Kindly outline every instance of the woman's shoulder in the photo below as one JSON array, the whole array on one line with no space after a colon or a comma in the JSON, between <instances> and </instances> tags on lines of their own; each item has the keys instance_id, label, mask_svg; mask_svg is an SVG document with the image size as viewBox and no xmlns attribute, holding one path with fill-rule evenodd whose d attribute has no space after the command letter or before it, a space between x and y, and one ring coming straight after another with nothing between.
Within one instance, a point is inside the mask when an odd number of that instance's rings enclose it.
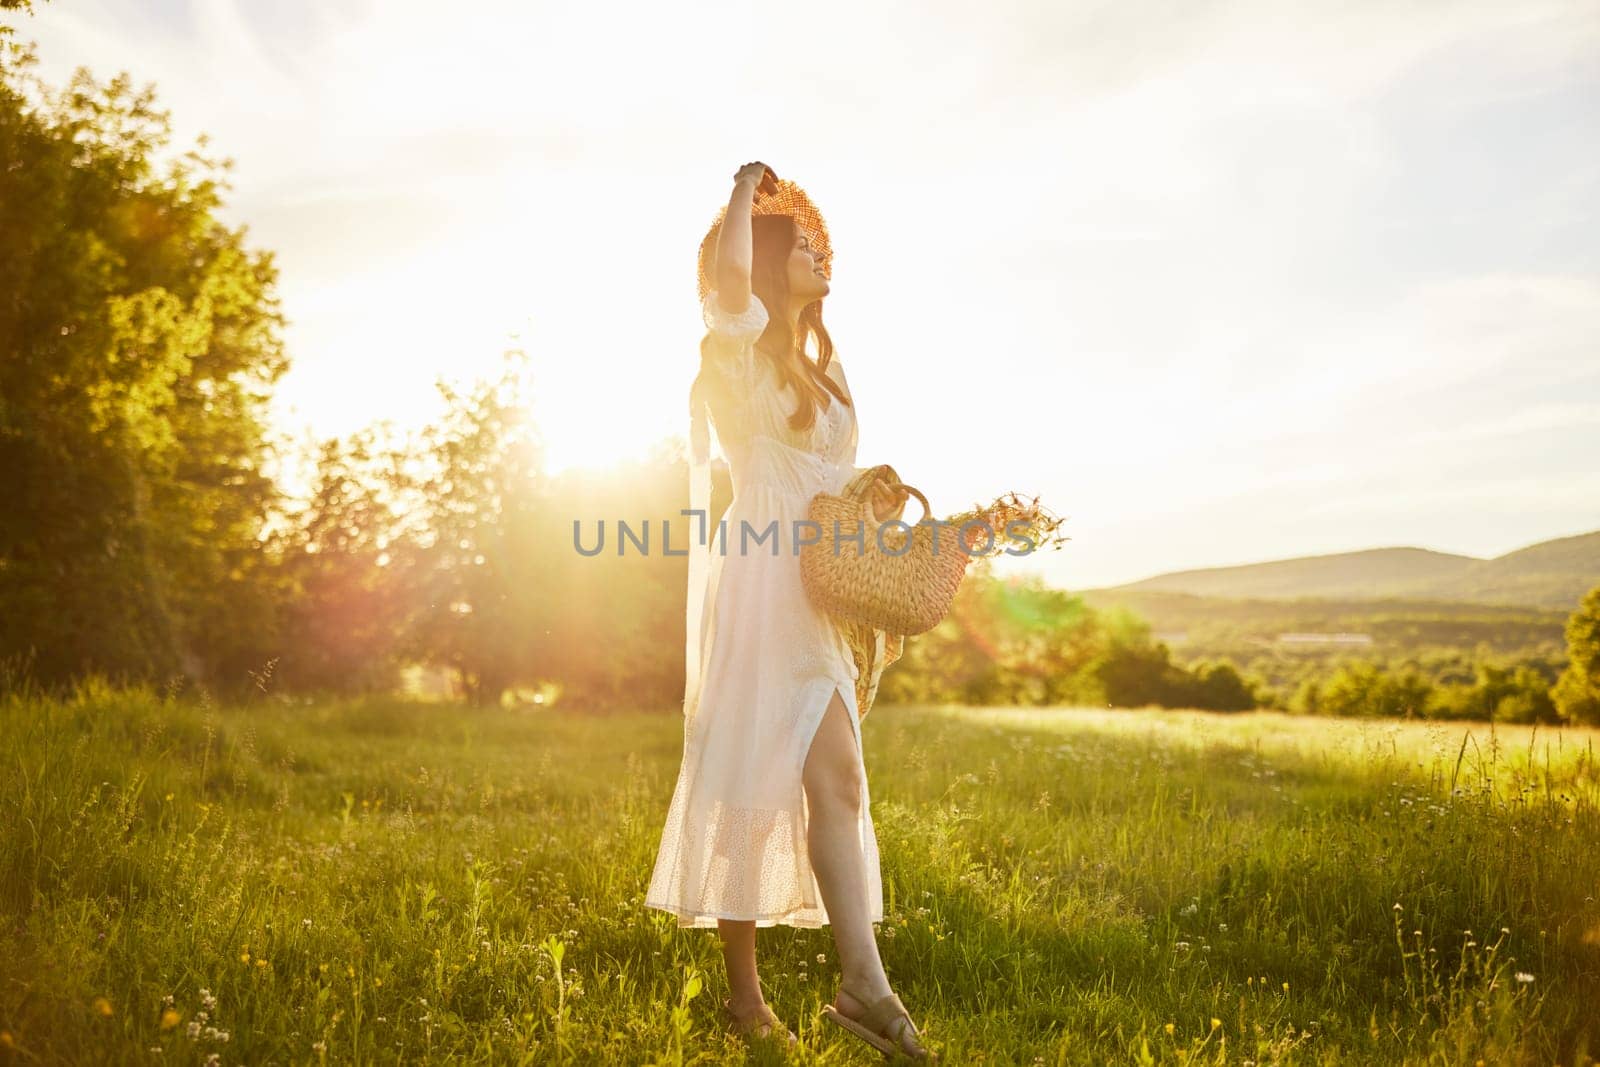
<instances>
[{"instance_id":1,"label":"woman's shoulder","mask_svg":"<svg viewBox=\"0 0 1600 1067\"><path fill-rule=\"evenodd\" d=\"M752 291L744 308L730 311L724 304L718 291L712 288L702 300L702 318L707 328L712 334L732 340L753 343L765 330L770 320L769 310L758 296Z\"/></svg>"}]
</instances>

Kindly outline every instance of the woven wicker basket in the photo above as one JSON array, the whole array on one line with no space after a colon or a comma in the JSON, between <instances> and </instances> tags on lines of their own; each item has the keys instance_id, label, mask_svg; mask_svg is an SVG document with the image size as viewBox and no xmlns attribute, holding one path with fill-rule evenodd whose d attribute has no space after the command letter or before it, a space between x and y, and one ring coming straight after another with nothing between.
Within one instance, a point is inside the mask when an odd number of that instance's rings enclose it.
<instances>
[{"instance_id":1,"label":"woven wicker basket","mask_svg":"<svg viewBox=\"0 0 1600 1067\"><path fill-rule=\"evenodd\" d=\"M817 607L838 619L865 623L890 634L915 635L935 627L947 614L971 558L960 546L958 532L947 526L935 533L927 500L920 490L893 480L890 488L904 488L923 505L923 521L910 530L878 525L869 499L818 492L810 501L807 517L822 530L818 541L801 547L801 574L806 593Z\"/></svg>"}]
</instances>

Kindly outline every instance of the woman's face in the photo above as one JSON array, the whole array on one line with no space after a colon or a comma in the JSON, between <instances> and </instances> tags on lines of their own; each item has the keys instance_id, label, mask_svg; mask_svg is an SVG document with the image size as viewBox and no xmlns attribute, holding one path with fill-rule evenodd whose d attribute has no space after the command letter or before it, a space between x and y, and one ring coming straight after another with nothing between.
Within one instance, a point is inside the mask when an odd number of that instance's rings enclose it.
<instances>
[{"instance_id":1,"label":"woman's face","mask_svg":"<svg viewBox=\"0 0 1600 1067\"><path fill-rule=\"evenodd\" d=\"M827 295L830 290L829 280L822 275L823 261L811 247L808 237L802 232L797 234L789 256L787 273L791 297L798 299L817 299Z\"/></svg>"}]
</instances>

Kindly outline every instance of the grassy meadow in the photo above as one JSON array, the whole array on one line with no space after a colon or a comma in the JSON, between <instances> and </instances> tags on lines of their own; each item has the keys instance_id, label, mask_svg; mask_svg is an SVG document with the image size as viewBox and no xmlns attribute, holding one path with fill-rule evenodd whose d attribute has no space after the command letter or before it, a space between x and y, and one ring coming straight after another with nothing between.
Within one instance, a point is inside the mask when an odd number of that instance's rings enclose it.
<instances>
[{"instance_id":1,"label":"grassy meadow","mask_svg":"<svg viewBox=\"0 0 1600 1067\"><path fill-rule=\"evenodd\" d=\"M71 699L0 698L5 770L0 786L0 1063L737 1063L781 1061L776 1049L747 1050L716 1021L725 986L716 936L641 905L682 744L677 713L584 715L550 709L481 711L384 701L218 707L86 682ZM863 722L873 810L883 856L886 915L879 937L891 981L950 1064L1587 1064L1600 1046L1600 779L1592 732L1154 711L1020 710L883 706ZM881 1057L816 1015L838 978L829 930L762 929L757 944L769 1000L800 1036L799 1063L871 1064Z\"/></svg>"}]
</instances>

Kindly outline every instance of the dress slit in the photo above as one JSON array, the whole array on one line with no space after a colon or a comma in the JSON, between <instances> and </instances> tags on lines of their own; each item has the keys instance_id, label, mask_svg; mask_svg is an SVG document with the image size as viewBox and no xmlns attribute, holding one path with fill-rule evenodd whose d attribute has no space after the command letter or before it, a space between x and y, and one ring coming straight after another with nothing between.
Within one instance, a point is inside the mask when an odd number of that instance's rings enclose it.
<instances>
[{"instance_id":1,"label":"dress slit","mask_svg":"<svg viewBox=\"0 0 1600 1067\"><path fill-rule=\"evenodd\" d=\"M805 856L808 875L801 886L805 905L825 913L814 868L810 859L808 832L811 813L803 782L804 766L821 725L828 712L835 694L839 695L854 738L857 763L862 772L861 816L857 820L858 843L865 844L862 840L869 802L864 763L864 748L860 732L859 718L856 713L853 688L837 681L827 692L819 710L808 717L804 745L800 750L797 779L800 783L797 809L802 817L794 822L794 855Z\"/></svg>"}]
</instances>

